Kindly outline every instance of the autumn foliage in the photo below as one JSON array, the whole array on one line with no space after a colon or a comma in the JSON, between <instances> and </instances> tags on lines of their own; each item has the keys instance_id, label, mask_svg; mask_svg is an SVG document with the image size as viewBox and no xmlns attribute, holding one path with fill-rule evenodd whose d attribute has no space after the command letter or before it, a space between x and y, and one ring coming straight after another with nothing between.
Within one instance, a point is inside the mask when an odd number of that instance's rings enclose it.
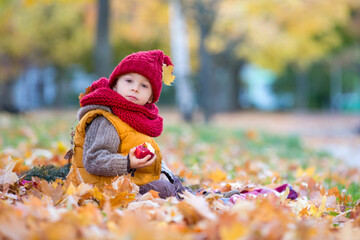
<instances>
[{"instance_id":1,"label":"autumn foliage","mask_svg":"<svg viewBox=\"0 0 360 240\"><path fill-rule=\"evenodd\" d=\"M191 127L183 125L180 132L176 126L168 126L159 141L168 166L184 181L184 185L189 186L194 190L195 195L185 191L181 201L174 197L165 199L159 198L158 192L152 191L140 196L138 186L131 182L129 176L120 176L102 190L81 182L74 171L67 179L50 182L37 178L27 182L22 174L34 166L52 164L63 167L67 162L63 157L68 147L66 143L55 142L47 148L39 148L40 136L36 131L34 126L20 127L29 134L27 140L14 148L2 146L0 154L0 239L207 239L353 239L359 233L360 221L360 203L355 191L350 192L351 186L358 186L359 171L345 166L329 156L315 155L306 155L306 159L294 161L290 155L286 157L280 154L264 134L254 131L236 132L233 136L223 128L222 132L212 128ZM285 183L290 184L299 196L293 200L287 198L290 187L279 193L272 190ZM231 191L238 191L237 197L225 198L225 194ZM55 139L56 133L50 126L46 131ZM54 126L58 126L58 132L63 131L60 123L54 120ZM5 117L1 123L3 133L9 134L4 128ZM7 142L6 135L2 135L1 145ZM255 189L263 189L262 193L254 194ZM267 147L273 150L259 154ZM12 126L12 132L16 132L20 129ZM254 151L250 150L255 146L260 146ZM302 147L303 152L310 151Z\"/></svg>"}]
</instances>

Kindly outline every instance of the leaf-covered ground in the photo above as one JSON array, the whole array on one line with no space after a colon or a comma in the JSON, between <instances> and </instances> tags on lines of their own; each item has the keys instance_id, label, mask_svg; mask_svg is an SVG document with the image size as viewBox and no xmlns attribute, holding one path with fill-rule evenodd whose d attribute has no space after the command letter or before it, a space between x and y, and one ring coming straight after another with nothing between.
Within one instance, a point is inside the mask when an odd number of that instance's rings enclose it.
<instances>
[{"instance_id":1,"label":"leaf-covered ground","mask_svg":"<svg viewBox=\"0 0 360 240\"><path fill-rule=\"evenodd\" d=\"M184 185L190 186L197 194L184 193L182 202L175 198L161 199L156 192L150 192L142 196L138 194L138 187L130 182L129 177L120 177L102 191L85 184L68 179L51 182L35 178L31 181L26 181L21 177L22 173L35 166L51 164L62 166L68 162L63 158L70 145L70 132L75 119L75 112L37 112L30 114L15 116L0 114L0 239L206 239L356 239L360 233L360 204L359 169L349 167L331 156L305 148L299 138L292 136L282 137L267 134L254 130L241 130L234 128L222 128L211 125L207 126L178 124L166 125L163 135L157 140L169 167L184 181ZM279 194L272 190L287 183L300 195L294 200L288 199L289 188ZM224 193L237 189L242 194L236 194L230 199L224 198ZM249 194L255 189L264 189L261 194Z\"/></svg>"}]
</instances>

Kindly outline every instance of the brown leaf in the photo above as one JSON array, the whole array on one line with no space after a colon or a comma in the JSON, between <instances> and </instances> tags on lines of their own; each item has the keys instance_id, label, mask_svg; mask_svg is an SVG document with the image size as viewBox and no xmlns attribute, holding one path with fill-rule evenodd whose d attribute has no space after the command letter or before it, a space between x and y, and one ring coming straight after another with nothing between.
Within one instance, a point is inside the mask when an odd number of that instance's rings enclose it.
<instances>
[{"instance_id":1,"label":"brown leaf","mask_svg":"<svg viewBox=\"0 0 360 240\"><path fill-rule=\"evenodd\" d=\"M5 167L5 169L0 169L0 185L4 185L7 184L11 185L17 181L18 179L17 175L13 171L14 168L16 164L16 161L13 161L10 155L8 158L8 161Z\"/></svg>"},{"instance_id":2,"label":"brown leaf","mask_svg":"<svg viewBox=\"0 0 360 240\"><path fill-rule=\"evenodd\" d=\"M71 184L70 183L74 185L75 187L80 185L80 184L84 182L78 170L75 165L72 165L68 174L65 181L64 185L67 187Z\"/></svg>"},{"instance_id":3,"label":"brown leaf","mask_svg":"<svg viewBox=\"0 0 360 240\"><path fill-rule=\"evenodd\" d=\"M222 193L224 193L232 190L232 189L231 185L227 183L227 184L223 186L218 190Z\"/></svg>"},{"instance_id":4,"label":"brown leaf","mask_svg":"<svg viewBox=\"0 0 360 240\"><path fill-rule=\"evenodd\" d=\"M103 190L103 192L109 196L115 196L120 192L136 193L139 191L139 187L132 181L130 175L121 175L123 176L119 176L113 179L111 184L106 184L102 190Z\"/></svg>"},{"instance_id":5,"label":"brown leaf","mask_svg":"<svg viewBox=\"0 0 360 240\"><path fill-rule=\"evenodd\" d=\"M184 202L180 202L177 206L177 207L183 216L184 217L184 221L189 225L191 225L195 224L201 219L202 219L201 215L189 204Z\"/></svg>"},{"instance_id":6,"label":"brown leaf","mask_svg":"<svg viewBox=\"0 0 360 240\"><path fill-rule=\"evenodd\" d=\"M91 89L91 86L87 87L85 90L85 94L84 93L80 93L78 97L79 98L79 102L81 101L82 98L86 95L90 93ZM80 106L82 105L79 103L81 105Z\"/></svg>"},{"instance_id":7,"label":"brown leaf","mask_svg":"<svg viewBox=\"0 0 360 240\"><path fill-rule=\"evenodd\" d=\"M21 221L21 217L22 213L18 211L16 212L9 209L6 211L3 210L5 209L1 209L0 220L0 238L3 239L29 239L29 234L30 234L29 230L25 221Z\"/></svg>"},{"instance_id":8,"label":"brown leaf","mask_svg":"<svg viewBox=\"0 0 360 240\"><path fill-rule=\"evenodd\" d=\"M340 195L340 193L337 187L335 187L331 188L328 192L328 194L329 196L334 195L337 197L341 196Z\"/></svg>"},{"instance_id":9,"label":"brown leaf","mask_svg":"<svg viewBox=\"0 0 360 240\"><path fill-rule=\"evenodd\" d=\"M38 183L38 185L40 189L40 191L49 196L50 196L54 203L57 203L61 198L63 194L63 191L61 183L57 182L55 182L51 184L44 180L42 180L42 181Z\"/></svg>"},{"instance_id":10,"label":"brown leaf","mask_svg":"<svg viewBox=\"0 0 360 240\"><path fill-rule=\"evenodd\" d=\"M212 213L208 205L208 204L204 198L197 196L194 195L187 191L185 191L184 194L180 195L184 198L183 202L188 204L201 216L206 219L211 220L216 220L217 216L213 213Z\"/></svg>"},{"instance_id":11,"label":"brown leaf","mask_svg":"<svg viewBox=\"0 0 360 240\"><path fill-rule=\"evenodd\" d=\"M74 154L73 149L69 149L71 150L67 150L69 151L65 154L64 159L68 160L68 162L70 162Z\"/></svg>"}]
</instances>

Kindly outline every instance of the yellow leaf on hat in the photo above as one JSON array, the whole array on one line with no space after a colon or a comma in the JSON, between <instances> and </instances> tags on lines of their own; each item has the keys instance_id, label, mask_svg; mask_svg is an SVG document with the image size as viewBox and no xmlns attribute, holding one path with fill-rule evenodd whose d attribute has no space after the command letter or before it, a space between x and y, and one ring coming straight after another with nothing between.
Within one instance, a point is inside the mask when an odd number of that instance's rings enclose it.
<instances>
[{"instance_id":1,"label":"yellow leaf on hat","mask_svg":"<svg viewBox=\"0 0 360 240\"><path fill-rule=\"evenodd\" d=\"M163 64L162 71L163 69L162 75L163 81L165 84L170 86L173 81L174 81L175 77L176 76L172 75L173 70L173 66L172 65L168 65L168 66L165 64Z\"/></svg>"}]
</instances>

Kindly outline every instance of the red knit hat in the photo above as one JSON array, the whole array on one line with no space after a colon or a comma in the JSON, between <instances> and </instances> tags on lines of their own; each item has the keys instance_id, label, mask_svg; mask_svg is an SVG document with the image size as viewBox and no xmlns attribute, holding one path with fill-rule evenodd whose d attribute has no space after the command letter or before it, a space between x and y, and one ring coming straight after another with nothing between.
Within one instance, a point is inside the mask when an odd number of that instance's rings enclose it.
<instances>
[{"instance_id":1,"label":"red knit hat","mask_svg":"<svg viewBox=\"0 0 360 240\"><path fill-rule=\"evenodd\" d=\"M171 59L160 50L152 50L150 51L142 51L129 55L122 60L114 70L110 76L109 80L109 84L111 88L114 86L119 76L128 73L137 73L142 75L148 79L152 87L153 95L153 102L157 102L160 96L161 91L162 87L162 80L163 64L173 66Z\"/></svg>"}]
</instances>

